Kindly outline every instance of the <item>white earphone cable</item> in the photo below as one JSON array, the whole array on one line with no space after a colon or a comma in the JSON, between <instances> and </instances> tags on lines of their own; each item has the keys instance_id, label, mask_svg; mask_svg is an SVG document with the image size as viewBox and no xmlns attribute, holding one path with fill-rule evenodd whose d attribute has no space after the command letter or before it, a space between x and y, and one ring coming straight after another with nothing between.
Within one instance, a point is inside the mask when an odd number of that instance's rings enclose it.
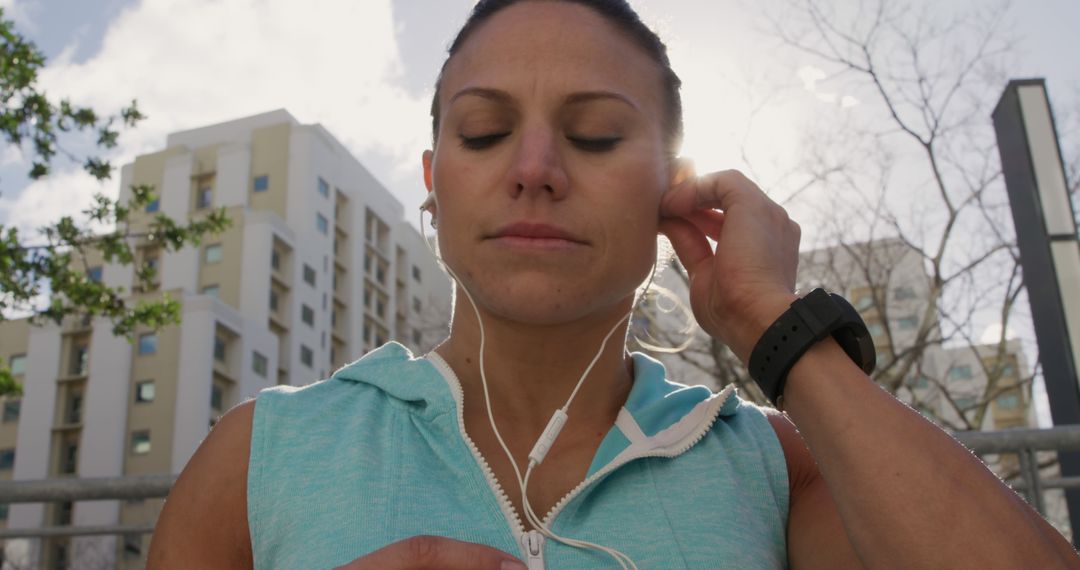
<instances>
[{"instance_id":1,"label":"white earphone cable","mask_svg":"<svg viewBox=\"0 0 1080 570\"><path fill-rule=\"evenodd\" d=\"M554 540L572 547L601 551L612 557L619 565L622 570L638 570L636 565L630 557L620 551L601 545L560 536L551 531L535 512L529 502L527 492L528 481L534 468L542 462L568 418L568 410L588 375L600 358L610 338L618 328L632 316L633 308L611 328L604 338L599 350L581 376L565 404L555 412L529 455L529 464L523 477L512 453L500 434L493 415L485 368L485 331L479 310L469 291L432 246L426 235L423 222L423 214L434 195L433 191L420 210L420 221L421 233L425 243L433 255L465 294L476 316L480 333L479 365L487 415L494 435L509 460L521 493L522 509L527 520L542 534ZM643 293L644 297L655 276L656 264Z\"/></svg>"}]
</instances>

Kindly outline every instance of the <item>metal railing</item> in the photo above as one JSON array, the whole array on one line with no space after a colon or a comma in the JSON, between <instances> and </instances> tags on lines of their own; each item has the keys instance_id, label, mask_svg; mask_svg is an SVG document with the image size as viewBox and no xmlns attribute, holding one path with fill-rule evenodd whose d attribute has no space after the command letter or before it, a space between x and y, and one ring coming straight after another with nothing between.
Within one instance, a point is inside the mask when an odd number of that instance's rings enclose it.
<instances>
[{"instance_id":1,"label":"metal railing","mask_svg":"<svg viewBox=\"0 0 1080 570\"><path fill-rule=\"evenodd\" d=\"M1080 426L1066 426L1046 429L1015 429L979 432L957 432L952 435L979 456L992 455L1017 454L1019 458L1019 480L1012 483L1012 487L1025 495L1031 505L1042 514L1047 514L1043 491L1050 489L1080 488L1080 477L1042 477L1035 452L1062 450L1080 450ZM70 478L21 481L0 481L0 504L101 500L134 500L166 497L176 479L176 475L153 475L94 479ZM60 526L37 528L14 528L0 529L0 539L89 535L152 533L154 524L134 525Z\"/></svg>"},{"instance_id":2,"label":"metal railing","mask_svg":"<svg viewBox=\"0 0 1080 570\"><path fill-rule=\"evenodd\" d=\"M101 500L133 500L166 497L176 479L176 475L156 475L107 478L67 478L21 481L0 481L0 504ZM133 525L69 526L57 526L37 528L12 528L0 529L0 539L115 534L144 534L153 532L154 524Z\"/></svg>"},{"instance_id":3,"label":"metal railing","mask_svg":"<svg viewBox=\"0 0 1080 570\"><path fill-rule=\"evenodd\" d=\"M1031 505L1041 514L1047 515L1044 491L1048 489L1067 489L1080 487L1080 477L1043 477L1036 456L1037 451L1071 451L1080 450L1080 426L1060 426L1046 429L1030 429L1022 428L980 432L974 431L953 433L954 437L980 457L990 455L1016 454L1018 457L1020 481L1011 483L1012 488L1023 494Z\"/></svg>"}]
</instances>

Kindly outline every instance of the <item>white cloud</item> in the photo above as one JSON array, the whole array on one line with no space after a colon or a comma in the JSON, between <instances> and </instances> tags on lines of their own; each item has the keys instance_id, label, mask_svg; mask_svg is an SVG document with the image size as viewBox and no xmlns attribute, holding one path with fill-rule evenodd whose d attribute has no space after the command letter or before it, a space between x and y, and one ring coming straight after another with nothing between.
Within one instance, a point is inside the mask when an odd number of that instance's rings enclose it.
<instances>
[{"instance_id":1,"label":"white cloud","mask_svg":"<svg viewBox=\"0 0 1080 570\"><path fill-rule=\"evenodd\" d=\"M372 170L392 173L398 164L413 164L427 143L428 101L412 97L401 86L402 66L395 37L390 0L351 2L271 0L144 0L125 10L109 25L100 52L83 63L72 63L70 57L59 57L40 75L43 88L104 112L114 112L135 98L148 118L133 131L122 134L116 160L122 164L136 155L161 149L168 133L285 107L304 123L322 123L357 155L368 153L390 158L390 163Z\"/></svg>"},{"instance_id":2,"label":"white cloud","mask_svg":"<svg viewBox=\"0 0 1080 570\"><path fill-rule=\"evenodd\" d=\"M815 92L817 89L817 83L826 78L826 73L821 69L815 66L805 65L798 68L796 72L797 77L803 82L804 89L810 92Z\"/></svg>"},{"instance_id":3,"label":"white cloud","mask_svg":"<svg viewBox=\"0 0 1080 570\"><path fill-rule=\"evenodd\" d=\"M35 23L32 14L35 8L32 4L31 0L0 0L0 6L3 10L4 18L13 21L21 32L27 32L32 34L38 32L38 27Z\"/></svg>"},{"instance_id":4,"label":"white cloud","mask_svg":"<svg viewBox=\"0 0 1080 570\"><path fill-rule=\"evenodd\" d=\"M80 212L89 206L95 193L100 193L115 198L118 192L117 184L108 181L100 183L80 168L63 172L58 172L30 184L14 197L8 197L7 193L0 195L0 220L5 220L5 225L17 228L24 243L34 245L42 243L42 239L38 236L38 229L58 220L63 216L72 216L78 221L84 221L85 217Z\"/></svg>"}]
</instances>

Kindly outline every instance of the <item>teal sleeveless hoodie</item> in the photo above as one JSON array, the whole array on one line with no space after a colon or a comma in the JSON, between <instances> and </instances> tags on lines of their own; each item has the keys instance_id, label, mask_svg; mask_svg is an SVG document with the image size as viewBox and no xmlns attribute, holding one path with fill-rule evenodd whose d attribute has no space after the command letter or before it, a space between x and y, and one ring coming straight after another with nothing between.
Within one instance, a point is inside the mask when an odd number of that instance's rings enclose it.
<instances>
[{"instance_id":1,"label":"teal sleeveless hoodie","mask_svg":"<svg viewBox=\"0 0 1080 570\"><path fill-rule=\"evenodd\" d=\"M330 569L397 541L424 533L484 544L518 556L532 568L567 569L618 568L607 554L573 548L526 530L463 427L460 383L437 353L415 359L404 346L390 342L324 380L304 387L279 386L264 390L257 396L252 429L247 491L249 528L255 569ZM731 386L716 395L703 386L684 386L667 380L664 366L644 354L633 353L635 382L616 422L598 448L585 481L564 498L544 518L554 533L614 548L630 556L640 569L787 568L786 527L788 516L788 483L784 451L761 409L736 397Z\"/></svg>"}]
</instances>

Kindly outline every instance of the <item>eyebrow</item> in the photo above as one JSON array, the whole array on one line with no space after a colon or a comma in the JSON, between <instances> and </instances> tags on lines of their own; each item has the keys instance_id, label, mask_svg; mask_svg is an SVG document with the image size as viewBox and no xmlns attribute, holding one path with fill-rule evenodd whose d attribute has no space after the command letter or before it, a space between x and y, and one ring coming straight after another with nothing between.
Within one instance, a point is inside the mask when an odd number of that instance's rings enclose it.
<instances>
[{"instance_id":1,"label":"eyebrow","mask_svg":"<svg viewBox=\"0 0 1080 570\"><path fill-rule=\"evenodd\" d=\"M564 104L577 104L606 99L619 101L636 110L640 109L631 99L617 92L600 90L571 93L565 99ZM500 103L510 103L514 99L508 92L498 89L482 87L470 87L461 90L454 94L449 101L450 105L459 98L468 95L476 96Z\"/></svg>"}]
</instances>

